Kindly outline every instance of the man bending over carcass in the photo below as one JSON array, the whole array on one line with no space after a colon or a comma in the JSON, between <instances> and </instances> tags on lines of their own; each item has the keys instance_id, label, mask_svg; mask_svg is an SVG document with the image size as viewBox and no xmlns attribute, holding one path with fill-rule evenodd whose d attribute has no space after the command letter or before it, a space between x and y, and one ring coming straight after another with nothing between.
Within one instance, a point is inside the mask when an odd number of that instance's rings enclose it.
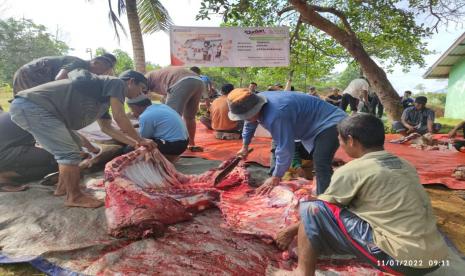
<instances>
[{"instance_id":1,"label":"man bending over carcass","mask_svg":"<svg viewBox=\"0 0 465 276\"><path fill-rule=\"evenodd\" d=\"M10 109L12 121L31 134L42 147L53 155L59 166L59 180L55 195L59 196L66 195L65 206L95 208L101 206L102 202L82 192L79 186L80 174L79 164L81 160L80 151L80 144L81 140L74 131L84 127L105 116L111 107L115 121L127 137L127 141L135 141L134 144L143 145L152 148L156 147L152 140L143 139L138 134L125 114L123 105L126 97L133 98L139 95L146 86L146 78L141 74L134 71L127 71L119 78L95 75L86 70L74 70L68 74L69 78L44 84L19 92L12 103Z\"/></svg>"},{"instance_id":2,"label":"man bending over carcass","mask_svg":"<svg viewBox=\"0 0 465 276\"><path fill-rule=\"evenodd\" d=\"M335 171L329 187L324 194L318 196L318 200L301 203L300 209L301 221L278 234L277 244L285 249L297 234L298 246L298 267L293 271L293 275L314 275L318 256L322 254L352 254L381 270L391 274L422 275L438 269L438 264L446 260L447 248L437 228L430 201L420 182L415 168L408 162L384 151L384 129L382 121L369 114L357 114L342 121L338 126L340 145L353 160ZM289 275L287 271L273 271L277 275Z\"/></svg>"},{"instance_id":3,"label":"man bending over carcass","mask_svg":"<svg viewBox=\"0 0 465 276\"><path fill-rule=\"evenodd\" d=\"M247 155L251 141L256 129L259 124L269 131L277 146L275 151L276 161L272 174L257 191L258 193L267 194L279 183L291 164L295 149L295 140L300 140L307 151L312 154L317 182L317 194L323 193L328 186L333 172L332 165L333 157L339 146L336 127L337 123L347 116L342 110L318 98L295 92L262 92L256 95L244 88L235 89L228 94L229 118L234 121L245 120L242 149L237 154L242 155Z\"/></svg>"}]
</instances>

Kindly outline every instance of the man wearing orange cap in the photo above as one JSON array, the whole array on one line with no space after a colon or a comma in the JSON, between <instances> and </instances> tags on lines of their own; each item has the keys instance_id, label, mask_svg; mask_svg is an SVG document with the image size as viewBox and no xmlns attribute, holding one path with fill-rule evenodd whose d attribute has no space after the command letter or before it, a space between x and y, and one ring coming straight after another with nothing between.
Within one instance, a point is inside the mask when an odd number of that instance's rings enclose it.
<instances>
[{"instance_id":1,"label":"man wearing orange cap","mask_svg":"<svg viewBox=\"0 0 465 276\"><path fill-rule=\"evenodd\" d=\"M295 92L263 92L257 95L252 93L247 89L235 89L228 96L228 102L230 109L229 116L231 120L245 120L243 135L243 148L237 153L245 156L248 152L248 148L257 127L259 123L271 133L273 140L277 143L275 168L271 177L267 179L258 190L259 193L267 193L272 190L274 186L278 185L283 175L290 167L295 148L294 140L301 140L306 150L312 154L317 180L317 194L323 193L328 186L333 172L331 164L335 153L339 145L336 124L347 116L342 110L318 98Z\"/></svg>"}]
</instances>

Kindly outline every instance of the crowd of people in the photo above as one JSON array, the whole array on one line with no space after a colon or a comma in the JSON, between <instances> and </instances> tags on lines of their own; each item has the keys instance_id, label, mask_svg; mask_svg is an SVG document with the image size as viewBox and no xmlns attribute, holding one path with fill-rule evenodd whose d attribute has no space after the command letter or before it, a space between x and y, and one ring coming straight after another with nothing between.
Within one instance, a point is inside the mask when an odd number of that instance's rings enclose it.
<instances>
[{"instance_id":1,"label":"crowd of people","mask_svg":"<svg viewBox=\"0 0 465 276\"><path fill-rule=\"evenodd\" d=\"M380 118L383 113L382 105L365 78L354 79L342 93L335 87L326 98L319 96L316 87L310 87L307 93L295 92L289 81L285 86L277 83L260 92L256 83L252 81L248 88L236 88L229 83L221 85L221 93L217 93L211 80L202 74L199 68L166 67L143 74L132 70L125 71L117 77L110 76L116 60L112 54L105 54L89 61L84 61L74 57L45 57L24 65L15 73L13 85L14 95L9 112L0 113L0 181L3 191L16 191L22 187L11 185L18 181L39 179L49 173L58 170L60 175L54 196L65 196L65 206L95 208L101 206L102 202L85 193L79 187L82 146L91 152L99 152L78 130L96 121L103 132L124 145L126 153L140 146L158 150L174 163L185 150L203 151L195 142L196 120L200 102L204 101L208 113L200 121L214 131L213 139L242 139L242 147L237 154L246 157L249 153L258 125L269 131L273 141L272 152L274 157L269 176L256 191L259 195L266 195L281 182L286 171L291 167L297 151L306 159L312 159L315 173L316 198L300 206L300 222L282 231L276 243L284 249L297 236L299 257L298 266L294 272L299 275L313 275L318 255L329 253L353 254L387 273L425 274L439 268L432 260L445 260L447 253L447 247L437 229L429 198L420 183L415 168L405 160L384 151L384 126ZM439 126L434 123L434 112L426 107L427 99L421 96L413 100L407 90L402 99L404 109L401 121L394 123L394 129L405 136L415 131L422 134L436 132ZM339 146L354 160L333 172L332 161ZM127 102L133 117L138 120L138 131L134 126L124 108ZM155 95L162 95L162 103L151 103ZM349 105L353 115L349 116L345 111ZM119 128L112 127L113 119ZM452 137L464 123L455 129Z\"/></svg>"}]
</instances>

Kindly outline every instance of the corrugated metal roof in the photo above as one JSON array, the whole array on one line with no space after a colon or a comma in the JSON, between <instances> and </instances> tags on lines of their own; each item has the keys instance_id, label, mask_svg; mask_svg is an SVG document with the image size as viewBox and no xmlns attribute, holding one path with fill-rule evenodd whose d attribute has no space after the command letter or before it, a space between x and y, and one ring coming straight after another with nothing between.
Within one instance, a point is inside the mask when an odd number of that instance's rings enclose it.
<instances>
[{"instance_id":1,"label":"corrugated metal roof","mask_svg":"<svg viewBox=\"0 0 465 276\"><path fill-rule=\"evenodd\" d=\"M465 58L465 31L443 54L427 71L422 77L428 79L433 79L448 78L451 68L459 61Z\"/></svg>"}]
</instances>

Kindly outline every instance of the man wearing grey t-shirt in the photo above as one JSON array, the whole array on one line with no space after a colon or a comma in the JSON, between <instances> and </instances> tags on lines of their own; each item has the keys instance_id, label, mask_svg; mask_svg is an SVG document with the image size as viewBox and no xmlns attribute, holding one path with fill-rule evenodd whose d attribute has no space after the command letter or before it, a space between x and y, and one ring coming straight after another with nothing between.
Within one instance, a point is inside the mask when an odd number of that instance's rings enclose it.
<instances>
[{"instance_id":1,"label":"man wearing grey t-shirt","mask_svg":"<svg viewBox=\"0 0 465 276\"><path fill-rule=\"evenodd\" d=\"M75 70L68 74L69 78L44 84L19 92L12 103L10 110L12 121L25 130L32 134L37 142L46 150L53 154L59 166L59 181L55 192L56 196L66 195L65 205L71 207L82 207L93 208L100 207L103 203L92 197L82 192L79 187L80 173L79 167L80 159L80 140L75 131L103 118L107 117L110 106L114 119L130 144L132 140L134 145L146 146L150 149L157 147L152 140L141 138L127 117L124 111L124 105L125 97L133 98L139 95L146 87L147 80L143 75L135 71L129 70L121 74L119 78L104 76L97 76L85 70Z\"/></svg>"}]
</instances>

